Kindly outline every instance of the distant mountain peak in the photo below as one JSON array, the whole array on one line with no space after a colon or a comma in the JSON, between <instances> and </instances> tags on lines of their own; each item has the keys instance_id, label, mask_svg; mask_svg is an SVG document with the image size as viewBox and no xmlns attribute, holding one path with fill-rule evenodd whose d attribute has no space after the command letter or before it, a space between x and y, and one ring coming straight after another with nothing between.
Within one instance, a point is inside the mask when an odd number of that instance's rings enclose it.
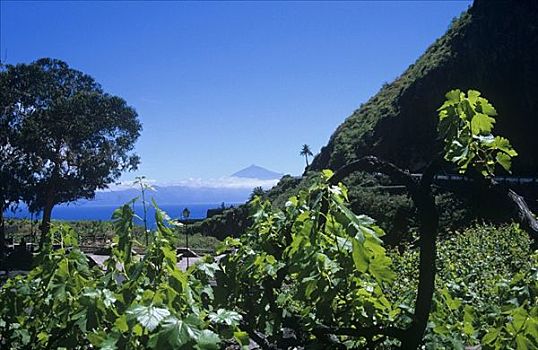
<instances>
[{"instance_id":1,"label":"distant mountain peak","mask_svg":"<svg viewBox=\"0 0 538 350\"><path fill-rule=\"evenodd\" d=\"M231 175L232 177L249 178L253 178L257 179L266 180L280 179L283 175L283 174L275 172L259 166L253 164Z\"/></svg>"}]
</instances>

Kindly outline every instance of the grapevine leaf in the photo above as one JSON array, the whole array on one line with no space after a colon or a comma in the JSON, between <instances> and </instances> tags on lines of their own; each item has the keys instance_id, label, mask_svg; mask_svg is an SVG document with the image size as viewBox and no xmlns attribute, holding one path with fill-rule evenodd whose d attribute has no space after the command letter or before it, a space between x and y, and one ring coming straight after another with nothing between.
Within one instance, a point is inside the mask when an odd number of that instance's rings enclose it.
<instances>
[{"instance_id":1,"label":"grapevine leaf","mask_svg":"<svg viewBox=\"0 0 538 350\"><path fill-rule=\"evenodd\" d=\"M504 152L510 156L513 157L517 156L517 152L513 149L508 139L498 136L494 138L494 144L496 148Z\"/></svg>"},{"instance_id":2,"label":"grapevine leaf","mask_svg":"<svg viewBox=\"0 0 538 350\"><path fill-rule=\"evenodd\" d=\"M174 265L177 263L177 259L176 252L172 249L170 247L164 246L165 247L161 247L161 253L162 251L164 257L172 264Z\"/></svg>"},{"instance_id":3,"label":"grapevine leaf","mask_svg":"<svg viewBox=\"0 0 538 350\"><path fill-rule=\"evenodd\" d=\"M517 350L525 350L529 349L528 344L527 346L528 342L527 337L523 334L517 334L516 338Z\"/></svg>"},{"instance_id":4,"label":"grapevine leaf","mask_svg":"<svg viewBox=\"0 0 538 350\"><path fill-rule=\"evenodd\" d=\"M471 130L474 135L487 134L491 133L495 119L485 114L481 113L476 113L471 121Z\"/></svg>"},{"instance_id":5,"label":"grapevine leaf","mask_svg":"<svg viewBox=\"0 0 538 350\"><path fill-rule=\"evenodd\" d=\"M485 114L491 116L497 116L497 112L493 106L489 103L487 99L483 98L479 98L478 103L479 111L480 111Z\"/></svg>"},{"instance_id":6,"label":"grapevine leaf","mask_svg":"<svg viewBox=\"0 0 538 350\"><path fill-rule=\"evenodd\" d=\"M322 174L323 178L327 180L331 178L333 175L333 171L329 169L324 169L323 171L322 169Z\"/></svg>"},{"instance_id":7,"label":"grapevine leaf","mask_svg":"<svg viewBox=\"0 0 538 350\"><path fill-rule=\"evenodd\" d=\"M201 331L199 336L197 340L196 348L202 350L218 350L219 348L218 344L220 343L220 339L218 335L212 331L206 329Z\"/></svg>"},{"instance_id":8,"label":"grapevine leaf","mask_svg":"<svg viewBox=\"0 0 538 350\"><path fill-rule=\"evenodd\" d=\"M496 158L497 162L508 172L510 172L511 166L511 157L508 155L504 153L499 152L498 154L497 152Z\"/></svg>"},{"instance_id":9,"label":"grapevine leaf","mask_svg":"<svg viewBox=\"0 0 538 350\"><path fill-rule=\"evenodd\" d=\"M365 273L368 269L368 259L365 253L365 250L363 244L359 242L360 241L353 237L352 242L352 246L353 248L352 255L355 266L357 270L363 273Z\"/></svg>"},{"instance_id":10,"label":"grapevine leaf","mask_svg":"<svg viewBox=\"0 0 538 350\"><path fill-rule=\"evenodd\" d=\"M471 336L474 332L475 331L473 325L474 318L472 306L466 305L464 308L464 323L463 330L466 335Z\"/></svg>"},{"instance_id":11,"label":"grapevine leaf","mask_svg":"<svg viewBox=\"0 0 538 350\"><path fill-rule=\"evenodd\" d=\"M159 333L159 343L164 342L175 348L176 347L180 347L192 341L196 341L200 334L200 331L193 325L189 323L185 320L180 320L173 316L166 318L163 322L162 329Z\"/></svg>"},{"instance_id":12,"label":"grapevine leaf","mask_svg":"<svg viewBox=\"0 0 538 350\"><path fill-rule=\"evenodd\" d=\"M133 328L133 333L138 336L142 336L142 335L144 331L144 330L140 324L136 324Z\"/></svg>"},{"instance_id":13,"label":"grapevine leaf","mask_svg":"<svg viewBox=\"0 0 538 350\"><path fill-rule=\"evenodd\" d=\"M303 243L304 240L306 244L305 236L301 234L298 234L293 236L292 242L289 247L288 254L289 256L293 256L299 249Z\"/></svg>"},{"instance_id":14,"label":"grapevine leaf","mask_svg":"<svg viewBox=\"0 0 538 350\"><path fill-rule=\"evenodd\" d=\"M103 302L106 307L109 308L116 302L116 299L114 295L110 290L106 289L105 288L102 292L103 298Z\"/></svg>"},{"instance_id":15,"label":"grapevine leaf","mask_svg":"<svg viewBox=\"0 0 538 350\"><path fill-rule=\"evenodd\" d=\"M234 332L234 337L238 343L242 348L243 349L248 349L248 347L250 343L250 339L248 333L241 331L238 331Z\"/></svg>"},{"instance_id":16,"label":"grapevine leaf","mask_svg":"<svg viewBox=\"0 0 538 350\"><path fill-rule=\"evenodd\" d=\"M223 309L218 309L216 313L213 313L209 314L209 319L213 322L219 324L225 324L229 326L234 326L238 325L242 318L237 312Z\"/></svg>"},{"instance_id":17,"label":"grapevine leaf","mask_svg":"<svg viewBox=\"0 0 538 350\"><path fill-rule=\"evenodd\" d=\"M38 341L39 343L43 344L47 342L49 338L49 334L47 332L43 331L42 331L37 335Z\"/></svg>"},{"instance_id":18,"label":"grapevine leaf","mask_svg":"<svg viewBox=\"0 0 538 350\"><path fill-rule=\"evenodd\" d=\"M127 332L129 328L127 322L126 316L124 315L119 316L114 323L115 327L122 332Z\"/></svg>"},{"instance_id":19,"label":"grapevine leaf","mask_svg":"<svg viewBox=\"0 0 538 350\"><path fill-rule=\"evenodd\" d=\"M377 280L382 281L390 281L394 280L395 276L394 272L390 269L391 263L391 259L385 256L378 255L374 257L370 262L368 270Z\"/></svg>"},{"instance_id":20,"label":"grapevine leaf","mask_svg":"<svg viewBox=\"0 0 538 350\"><path fill-rule=\"evenodd\" d=\"M126 312L130 315L134 316L140 324L151 331L153 331L160 323L164 319L170 315L170 313L167 309L151 306L147 306L137 305Z\"/></svg>"},{"instance_id":21,"label":"grapevine leaf","mask_svg":"<svg viewBox=\"0 0 538 350\"><path fill-rule=\"evenodd\" d=\"M474 137L481 143L479 144L489 147L496 146L496 139L493 135L489 134L490 135L479 135Z\"/></svg>"},{"instance_id":22,"label":"grapevine leaf","mask_svg":"<svg viewBox=\"0 0 538 350\"><path fill-rule=\"evenodd\" d=\"M99 346L99 348L102 350L114 350L118 349L116 345L118 338L113 336L108 336Z\"/></svg>"},{"instance_id":23,"label":"grapevine leaf","mask_svg":"<svg viewBox=\"0 0 538 350\"><path fill-rule=\"evenodd\" d=\"M445 96L448 102L457 103L461 101L461 90L457 89L453 90L452 90L446 93Z\"/></svg>"},{"instance_id":24,"label":"grapevine leaf","mask_svg":"<svg viewBox=\"0 0 538 350\"><path fill-rule=\"evenodd\" d=\"M482 343L486 344L487 345L493 344L499 335L500 333L499 329L495 328L490 328L482 339Z\"/></svg>"},{"instance_id":25,"label":"grapevine leaf","mask_svg":"<svg viewBox=\"0 0 538 350\"><path fill-rule=\"evenodd\" d=\"M469 101L474 106L476 105L479 99L480 94L482 94L478 91L474 90L468 90L468 93L467 93Z\"/></svg>"},{"instance_id":26,"label":"grapevine leaf","mask_svg":"<svg viewBox=\"0 0 538 350\"><path fill-rule=\"evenodd\" d=\"M524 308L520 307L513 311L511 315L512 317L512 323L516 331L520 331L525 323L528 317L528 315Z\"/></svg>"},{"instance_id":27,"label":"grapevine leaf","mask_svg":"<svg viewBox=\"0 0 538 350\"><path fill-rule=\"evenodd\" d=\"M365 234L371 236L380 242L382 242L379 237L383 235L379 229L372 230L372 229L368 227L374 224L375 220L366 215L357 215L354 213L342 203L337 203L338 208L348 221L349 223L347 228L350 236L354 236L360 241L358 242L363 242L365 238Z\"/></svg>"}]
</instances>

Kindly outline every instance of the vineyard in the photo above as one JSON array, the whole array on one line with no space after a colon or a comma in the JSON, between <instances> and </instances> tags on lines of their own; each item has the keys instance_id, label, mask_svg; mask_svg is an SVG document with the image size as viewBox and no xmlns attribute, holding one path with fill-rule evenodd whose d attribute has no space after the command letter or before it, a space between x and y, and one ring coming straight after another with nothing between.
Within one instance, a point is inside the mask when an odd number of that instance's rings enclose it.
<instances>
[{"instance_id":1,"label":"vineyard","mask_svg":"<svg viewBox=\"0 0 538 350\"><path fill-rule=\"evenodd\" d=\"M439 110L439 134L443 141L443 151L430 164L420 180L393 164L374 157L364 157L335 171L325 170L316 175L312 184L287 200L281 209L257 196L249 204L251 226L240 238L227 238L216 252L225 256L217 261L210 255L186 271L179 270L175 247L176 235L166 213L156 208L157 229L152 232L143 256L133 255L133 245L140 245L133 222L134 214L130 202L114 212L113 241L105 269L90 266L77 241L77 231L66 225L53 225L43 238L43 246L29 275L9 279L0 290L0 343L2 348L133 349L395 349L538 349L538 253L535 249L536 219L518 194L494 182L497 167L510 172L512 158L518 155L506 138L493 135L496 110L478 91L452 90ZM438 236L440 214L432 193L432 179L441 166L451 166L513 205L515 222L496 226L478 223L462 231ZM355 172L383 173L393 181L404 185L416 210L417 230L409 233L410 239L393 248L383 241L385 232L372 218L350 210L345 178Z\"/></svg>"}]
</instances>

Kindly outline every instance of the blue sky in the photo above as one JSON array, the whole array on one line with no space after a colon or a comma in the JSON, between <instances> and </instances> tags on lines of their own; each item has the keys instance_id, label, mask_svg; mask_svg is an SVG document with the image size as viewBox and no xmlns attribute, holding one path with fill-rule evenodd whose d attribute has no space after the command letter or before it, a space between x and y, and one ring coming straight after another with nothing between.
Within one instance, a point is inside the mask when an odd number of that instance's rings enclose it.
<instances>
[{"instance_id":1,"label":"blue sky","mask_svg":"<svg viewBox=\"0 0 538 350\"><path fill-rule=\"evenodd\" d=\"M161 182L172 182L190 178L217 178L229 175L253 163L282 173L301 174L305 162L299 155L301 144L308 143L316 153L325 144L337 126L386 82L390 82L419 57L430 44L445 32L451 21L470 5L470 1L346 2L96 2L26 2L1 0L0 55L10 63L30 62L43 56L64 59L70 66L93 76L107 92L121 96L138 111L144 129L135 149L142 159L138 172L124 175L125 181L141 174Z\"/></svg>"}]
</instances>

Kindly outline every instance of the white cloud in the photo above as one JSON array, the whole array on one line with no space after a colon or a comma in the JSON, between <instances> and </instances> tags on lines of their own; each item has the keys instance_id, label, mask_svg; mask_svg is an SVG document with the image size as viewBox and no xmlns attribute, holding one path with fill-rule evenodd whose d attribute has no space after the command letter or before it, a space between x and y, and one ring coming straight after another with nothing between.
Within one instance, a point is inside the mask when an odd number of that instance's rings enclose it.
<instances>
[{"instance_id":1,"label":"white cloud","mask_svg":"<svg viewBox=\"0 0 538 350\"><path fill-rule=\"evenodd\" d=\"M137 180L128 180L130 181L125 181L119 182L112 184L109 185L107 189L100 190L103 192L118 191L130 189L140 189L140 185L135 181ZM153 179L144 179L144 182L150 186L157 186L157 181Z\"/></svg>"},{"instance_id":2,"label":"white cloud","mask_svg":"<svg viewBox=\"0 0 538 350\"><path fill-rule=\"evenodd\" d=\"M212 179L192 178L186 179L175 182L159 182L153 179L144 179L149 185L158 187L161 186L179 186L193 188L215 188L238 189L252 189L256 187L261 187L265 189L269 189L278 183L278 179L265 180L254 178L228 177L221 177ZM114 184L109 186L109 188L103 191L117 191L129 189L138 189L138 185L133 181L126 181Z\"/></svg>"},{"instance_id":3,"label":"white cloud","mask_svg":"<svg viewBox=\"0 0 538 350\"><path fill-rule=\"evenodd\" d=\"M222 178L211 179L191 178L184 180L178 182L172 185L199 188L245 188L252 189L256 187L263 187L264 189L268 189L274 186L278 181L277 179L267 180L252 178L228 177L220 177Z\"/></svg>"}]
</instances>

